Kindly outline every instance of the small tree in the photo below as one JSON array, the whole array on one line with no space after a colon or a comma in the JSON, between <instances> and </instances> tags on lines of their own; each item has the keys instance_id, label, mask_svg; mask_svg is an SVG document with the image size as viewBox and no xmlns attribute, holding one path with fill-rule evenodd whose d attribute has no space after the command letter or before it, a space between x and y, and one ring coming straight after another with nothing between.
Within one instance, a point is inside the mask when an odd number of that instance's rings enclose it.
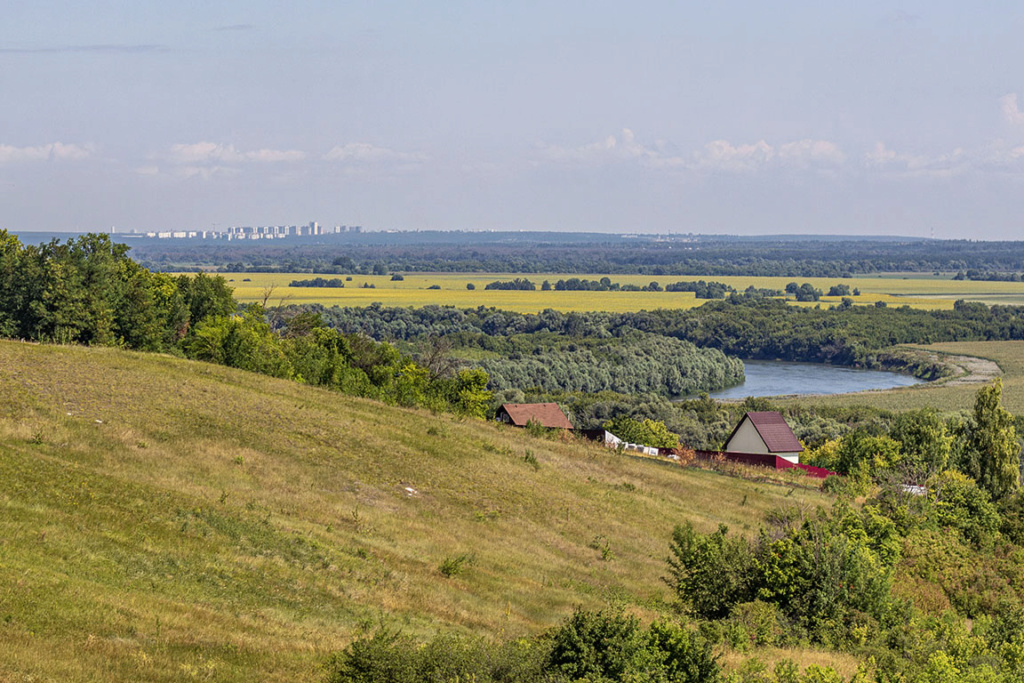
<instances>
[{"instance_id":1,"label":"small tree","mask_svg":"<svg viewBox=\"0 0 1024 683\"><path fill-rule=\"evenodd\" d=\"M728 527L720 525L717 531L707 535L697 532L691 522L674 528L668 561L671 576L665 580L675 591L683 604L700 618L715 619L727 616L733 605L753 600L756 581L754 559L750 546L744 538L728 538Z\"/></svg>"}]
</instances>

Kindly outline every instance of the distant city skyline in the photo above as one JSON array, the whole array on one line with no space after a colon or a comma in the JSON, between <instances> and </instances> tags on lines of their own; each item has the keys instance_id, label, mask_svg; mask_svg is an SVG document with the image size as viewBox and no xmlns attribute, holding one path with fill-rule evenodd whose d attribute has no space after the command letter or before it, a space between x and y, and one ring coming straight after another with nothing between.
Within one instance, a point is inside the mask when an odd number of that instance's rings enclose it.
<instances>
[{"instance_id":1,"label":"distant city skyline","mask_svg":"<svg viewBox=\"0 0 1024 683\"><path fill-rule=\"evenodd\" d=\"M557 230L618 233L833 234L1019 240L1024 232L1024 7L1012 2L811 3L598 1L416 3L405 0L342 3L227 0L206 6L104 1L38 3L10 0L0 30L0 227L18 231L175 231L293 223L296 215L361 225L366 230Z\"/></svg>"}]
</instances>

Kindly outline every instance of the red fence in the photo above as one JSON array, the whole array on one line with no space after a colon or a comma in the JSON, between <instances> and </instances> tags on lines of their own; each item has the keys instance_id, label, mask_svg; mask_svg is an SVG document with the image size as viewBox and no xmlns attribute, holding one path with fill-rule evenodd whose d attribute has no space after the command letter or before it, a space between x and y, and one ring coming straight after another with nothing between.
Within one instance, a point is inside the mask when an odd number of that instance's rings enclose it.
<instances>
[{"instance_id":1,"label":"red fence","mask_svg":"<svg viewBox=\"0 0 1024 683\"><path fill-rule=\"evenodd\" d=\"M736 452L698 450L694 452L698 458L710 460L719 457L732 461L749 465L765 467L779 470L784 469L799 469L805 471L809 476L822 479L838 474L823 468L791 462L781 457L771 454L740 453Z\"/></svg>"}]
</instances>

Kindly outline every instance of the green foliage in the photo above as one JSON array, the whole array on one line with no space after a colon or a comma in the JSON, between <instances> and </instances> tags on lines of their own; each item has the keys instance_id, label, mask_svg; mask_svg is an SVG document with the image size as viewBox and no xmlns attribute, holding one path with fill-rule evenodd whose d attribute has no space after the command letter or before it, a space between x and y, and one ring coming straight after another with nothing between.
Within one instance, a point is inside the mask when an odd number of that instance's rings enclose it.
<instances>
[{"instance_id":1,"label":"green foliage","mask_svg":"<svg viewBox=\"0 0 1024 683\"><path fill-rule=\"evenodd\" d=\"M647 419L637 420L627 416L617 416L603 425L604 429L626 442L662 448L676 448L679 444L679 437L669 431L663 422Z\"/></svg>"},{"instance_id":2,"label":"green foliage","mask_svg":"<svg viewBox=\"0 0 1024 683\"><path fill-rule=\"evenodd\" d=\"M715 619L725 617L736 604L752 600L755 594L757 581L755 559L748 542L741 538L728 537L728 528L721 524L717 531L707 535L698 533L690 522L674 528L668 561L670 570L669 584L689 611L702 618Z\"/></svg>"},{"instance_id":3,"label":"green foliage","mask_svg":"<svg viewBox=\"0 0 1024 683\"><path fill-rule=\"evenodd\" d=\"M480 683L552 683L552 679L545 673L547 649L543 644L528 640L493 644L479 638L442 634L422 645L407 637L384 628L371 637L357 640L344 650L331 656L325 664L327 683L407 683L473 681Z\"/></svg>"},{"instance_id":4,"label":"green foliage","mask_svg":"<svg viewBox=\"0 0 1024 683\"><path fill-rule=\"evenodd\" d=\"M281 378L290 378L294 376L294 368L285 353L279 338L271 329L259 305L251 305L242 316L218 317L206 319L197 326L183 344L186 354L191 358L228 366Z\"/></svg>"},{"instance_id":5,"label":"green foliage","mask_svg":"<svg viewBox=\"0 0 1024 683\"><path fill-rule=\"evenodd\" d=\"M703 279L695 282L691 281L683 281L669 284L665 286L665 292L694 292L695 298L702 299L724 299L726 294L736 291L731 286L718 282L705 282Z\"/></svg>"},{"instance_id":6,"label":"green foliage","mask_svg":"<svg viewBox=\"0 0 1024 683\"><path fill-rule=\"evenodd\" d=\"M980 389L977 395L971 422L968 426L969 444L964 470L990 493L994 500L999 500L1018 491L1020 487L1020 449L1012 415L1001 406L1002 382L998 379L991 385Z\"/></svg>"},{"instance_id":7,"label":"green foliage","mask_svg":"<svg viewBox=\"0 0 1024 683\"><path fill-rule=\"evenodd\" d=\"M335 330L324 327L319 314L307 311L291 317L279 332L272 330L260 305L252 305L240 316L217 316L201 322L182 343L183 349L188 357L282 378L289 378L351 394L374 398L402 406L420 406L483 418L491 402L491 392L487 391L488 375L480 369L467 369L449 377L437 376L388 344L375 342L361 335L343 335Z\"/></svg>"},{"instance_id":8,"label":"green foliage","mask_svg":"<svg viewBox=\"0 0 1024 683\"><path fill-rule=\"evenodd\" d=\"M743 618L754 622L755 633L764 631L771 620L754 606L739 609L738 605L756 600L774 605L786 618L800 624L818 642L835 643L850 638L851 625L861 614L870 620L883 618L890 606L889 593L894 565L900 556L898 535L891 521L868 510L859 513L840 503L833 510L796 526L786 526L771 533L764 531L756 545L738 537L729 537L725 526L708 535L696 533L691 525L677 526L669 550L670 583L685 606L702 618L717 619L732 613L736 618L732 624L742 626L743 638L751 637Z\"/></svg>"},{"instance_id":9,"label":"green foliage","mask_svg":"<svg viewBox=\"0 0 1024 683\"><path fill-rule=\"evenodd\" d=\"M760 600L734 605L729 616L730 621L740 626L743 633L748 639L747 645L755 647L772 647L785 643L791 630L785 616L776 604Z\"/></svg>"},{"instance_id":10,"label":"green foliage","mask_svg":"<svg viewBox=\"0 0 1024 683\"><path fill-rule=\"evenodd\" d=\"M844 436L839 444L835 465L837 471L860 481L867 481L882 470L898 465L902 459L901 444L888 436L876 436L865 430L857 430Z\"/></svg>"},{"instance_id":11,"label":"green foliage","mask_svg":"<svg viewBox=\"0 0 1024 683\"><path fill-rule=\"evenodd\" d=\"M545 334L512 337L507 340L477 338L473 341L502 356L481 360L479 366L491 376L491 388L497 391L514 388L547 391L577 391L595 393L608 390L626 394L643 394L652 392L671 397L680 396L736 384L743 379L743 363L713 350L698 349L691 344L674 339L636 332L617 338L594 336L581 322L569 338Z\"/></svg>"},{"instance_id":12,"label":"green foliage","mask_svg":"<svg viewBox=\"0 0 1024 683\"><path fill-rule=\"evenodd\" d=\"M665 622L655 622L645 631L634 616L577 610L574 615L550 635L549 671L573 681L590 681L597 683L616 681L658 681L668 683L712 683L720 678L720 670L710 644L697 634Z\"/></svg>"},{"instance_id":13,"label":"green foliage","mask_svg":"<svg viewBox=\"0 0 1024 683\"><path fill-rule=\"evenodd\" d=\"M551 668L572 680L591 680L595 681L618 680L645 668L648 658L645 635L636 618L624 615L577 610L563 626L552 633L549 660Z\"/></svg>"},{"instance_id":14,"label":"green foliage","mask_svg":"<svg viewBox=\"0 0 1024 683\"><path fill-rule=\"evenodd\" d=\"M996 506L991 500L988 492L978 486L974 480L958 472L946 471L939 475L929 482L929 492L934 502L934 521L937 526L955 529L961 533L967 541L980 545L986 545L991 542L1000 527L1001 519Z\"/></svg>"},{"instance_id":15,"label":"green foliage","mask_svg":"<svg viewBox=\"0 0 1024 683\"><path fill-rule=\"evenodd\" d=\"M489 377L486 372L481 369L476 368L464 370L458 373L453 385L454 399L453 403L457 412L473 417L484 418L492 399L492 394L487 388Z\"/></svg>"},{"instance_id":16,"label":"green foliage","mask_svg":"<svg viewBox=\"0 0 1024 683\"><path fill-rule=\"evenodd\" d=\"M485 285L485 290L522 290L531 291L536 289L535 284L526 278L515 278L510 281L495 281Z\"/></svg>"},{"instance_id":17,"label":"green foliage","mask_svg":"<svg viewBox=\"0 0 1024 683\"><path fill-rule=\"evenodd\" d=\"M1005 538L1017 546L1024 547L1024 493L1019 492L1011 496L1004 497L999 504L999 514L1001 519L1000 532Z\"/></svg>"},{"instance_id":18,"label":"green foliage","mask_svg":"<svg viewBox=\"0 0 1024 683\"><path fill-rule=\"evenodd\" d=\"M24 246L13 236L0 229L0 281L4 294L0 301L0 335L34 340L107 346L124 346L141 350L162 351L172 350L190 327L220 308L224 290L232 311L234 306L222 277L206 278L201 289L191 285L187 276L175 277L151 273L127 257L128 246L112 243L106 235L85 235L62 243L56 240L41 246Z\"/></svg>"},{"instance_id":19,"label":"green foliage","mask_svg":"<svg viewBox=\"0 0 1024 683\"><path fill-rule=\"evenodd\" d=\"M331 656L325 666L328 683L404 683L474 681L478 683L553 683L575 681L610 683L614 681L648 681L660 683L715 683L720 677L720 667L709 643L695 633L665 622L656 622L644 630L636 618L618 614L578 610L559 627L544 637L492 643L483 639L442 634L423 644L385 628L370 637L356 640L344 650Z\"/></svg>"},{"instance_id":20,"label":"green foliage","mask_svg":"<svg viewBox=\"0 0 1024 683\"><path fill-rule=\"evenodd\" d=\"M340 278L329 278L318 277L316 278L290 281L288 287L306 287L329 288L344 288L344 281ZM396 277L402 280L401 276L392 276L393 281Z\"/></svg>"},{"instance_id":21,"label":"green foliage","mask_svg":"<svg viewBox=\"0 0 1024 683\"><path fill-rule=\"evenodd\" d=\"M532 436L537 438L546 436L549 430L543 426L540 422L531 418L527 422L525 426L525 431Z\"/></svg>"},{"instance_id":22,"label":"green foliage","mask_svg":"<svg viewBox=\"0 0 1024 683\"><path fill-rule=\"evenodd\" d=\"M453 578L461 574L464 570L466 566L472 563L473 559L472 555L468 553L464 553L451 557L446 557L439 566L439 572L447 578Z\"/></svg>"},{"instance_id":23,"label":"green foliage","mask_svg":"<svg viewBox=\"0 0 1024 683\"><path fill-rule=\"evenodd\" d=\"M847 297L851 295L851 289L849 285L843 283L831 286L828 293L828 296L833 297Z\"/></svg>"},{"instance_id":24,"label":"green foliage","mask_svg":"<svg viewBox=\"0 0 1024 683\"><path fill-rule=\"evenodd\" d=\"M907 411L897 416L889 432L890 437L901 444L900 450L902 455L900 462L910 470L923 473L938 472L946 469L951 451L953 438L948 432L945 422L940 418L936 410L931 407L915 411Z\"/></svg>"},{"instance_id":25,"label":"green foliage","mask_svg":"<svg viewBox=\"0 0 1024 683\"><path fill-rule=\"evenodd\" d=\"M771 671L760 659L752 658L726 677L726 683L844 683L844 679L832 668L812 664L801 673L797 664L790 660L781 660ZM867 670L859 672L851 679L850 683L861 683L867 681Z\"/></svg>"}]
</instances>

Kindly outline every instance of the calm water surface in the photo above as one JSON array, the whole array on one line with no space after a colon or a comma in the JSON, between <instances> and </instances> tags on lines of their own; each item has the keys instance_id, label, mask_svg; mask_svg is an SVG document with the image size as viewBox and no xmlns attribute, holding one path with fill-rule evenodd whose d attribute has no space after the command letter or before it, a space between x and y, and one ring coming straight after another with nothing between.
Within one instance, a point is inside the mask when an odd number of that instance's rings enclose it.
<instances>
[{"instance_id":1,"label":"calm water surface","mask_svg":"<svg viewBox=\"0 0 1024 683\"><path fill-rule=\"evenodd\" d=\"M741 399L750 396L770 396L798 394L835 394L880 389L886 389L917 384L924 381L910 376L885 371L861 370L820 364L770 361L744 361L746 379L743 384L708 394L714 399Z\"/></svg>"}]
</instances>

